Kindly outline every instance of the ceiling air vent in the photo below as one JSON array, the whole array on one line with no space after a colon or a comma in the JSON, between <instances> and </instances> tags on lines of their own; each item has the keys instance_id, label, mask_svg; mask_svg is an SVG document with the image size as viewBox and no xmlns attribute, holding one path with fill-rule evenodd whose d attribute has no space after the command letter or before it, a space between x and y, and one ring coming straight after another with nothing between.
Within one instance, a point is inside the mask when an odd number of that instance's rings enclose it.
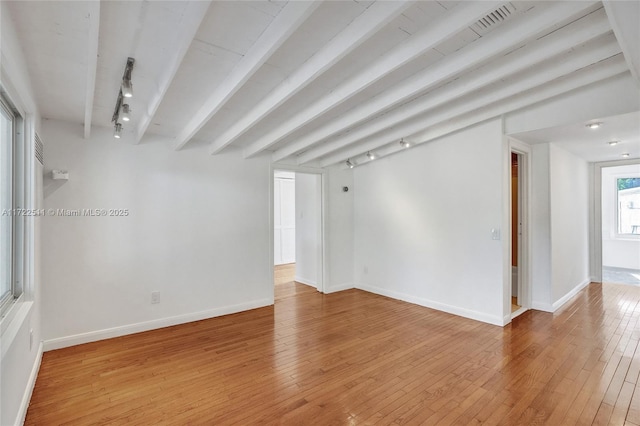
<instances>
[{"instance_id":1,"label":"ceiling air vent","mask_svg":"<svg viewBox=\"0 0 640 426\"><path fill-rule=\"evenodd\" d=\"M35 156L41 165L45 165L43 163L43 144L38 134L36 132L35 137Z\"/></svg>"},{"instance_id":2,"label":"ceiling air vent","mask_svg":"<svg viewBox=\"0 0 640 426\"><path fill-rule=\"evenodd\" d=\"M480 36L482 36L486 34L501 23L508 19L515 14L516 10L515 6L511 2L503 5L488 14L469 27Z\"/></svg>"}]
</instances>

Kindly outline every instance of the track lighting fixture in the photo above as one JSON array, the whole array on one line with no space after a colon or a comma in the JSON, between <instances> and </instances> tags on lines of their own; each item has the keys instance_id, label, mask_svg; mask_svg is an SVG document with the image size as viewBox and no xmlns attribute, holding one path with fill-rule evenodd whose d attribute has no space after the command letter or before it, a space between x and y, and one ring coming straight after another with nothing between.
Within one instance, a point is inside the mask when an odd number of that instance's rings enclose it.
<instances>
[{"instance_id":1,"label":"track lighting fixture","mask_svg":"<svg viewBox=\"0 0 640 426\"><path fill-rule=\"evenodd\" d=\"M376 159L376 155L370 151L368 151L366 155L369 160L374 160Z\"/></svg>"},{"instance_id":2,"label":"track lighting fixture","mask_svg":"<svg viewBox=\"0 0 640 426\"><path fill-rule=\"evenodd\" d=\"M125 98L131 98L133 95L133 91L131 79L131 74L135 60L132 58L128 58L123 77L122 81L121 88L122 93Z\"/></svg>"},{"instance_id":3,"label":"track lighting fixture","mask_svg":"<svg viewBox=\"0 0 640 426\"><path fill-rule=\"evenodd\" d=\"M403 148L408 148L410 147L410 143L406 141L405 142L403 138L399 141L400 146Z\"/></svg>"},{"instance_id":4,"label":"track lighting fixture","mask_svg":"<svg viewBox=\"0 0 640 426\"><path fill-rule=\"evenodd\" d=\"M129 98L133 97L133 93L132 84L130 80L123 80L121 87L122 92L124 97Z\"/></svg>"},{"instance_id":5,"label":"track lighting fixture","mask_svg":"<svg viewBox=\"0 0 640 426\"><path fill-rule=\"evenodd\" d=\"M592 129L597 129L603 124L599 122L594 122L586 125L587 128Z\"/></svg>"},{"instance_id":6,"label":"track lighting fixture","mask_svg":"<svg viewBox=\"0 0 640 426\"><path fill-rule=\"evenodd\" d=\"M130 108L128 104L123 104L122 107L120 117L122 120L127 122L130 121Z\"/></svg>"},{"instance_id":7,"label":"track lighting fixture","mask_svg":"<svg viewBox=\"0 0 640 426\"><path fill-rule=\"evenodd\" d=\"M614 146L618 144L620 142L616 140L613 140L606 143L610 146Z\"/></svg>"},{"instance_id":8,"label":"track lighting fixture","mask_svg":"<svg viewBox=\"0 0 640 426\"><path fill-rule=\"evenodd\" d=\"M131 77L133 67L135 60L129 57L126 64L114 111L112 117L112 121L114 124L114 137L120 139L122 135L122 125L119 121L129 122L131 118L131 110L129 104L124 103L124 98L131 98L133 95Z\"/></svg>"},{"instance_id":9,"label":"track lighting fixture","mask_svg":"<svg viewBox=\"0 0 640 426\"><path fill-rule=\"evenodd\" d=\"M351 169L353 169L355 165L349 158L347 161L346 159L346 165Z\"/></svg>"},{"instance_id":10,"label":"track lighting fixture","mask_svg":"<svg viewBox=\"0 0 640 426\"><path fill-rule=\"evenodd\" d=\"M630 156L630 154L628 153L624 153L620 155L624 158L629 158Z\"/></svg>"},{"instance_id":11,"label":"track lighting fixture","mask_svg":"<svg viewBox=\"0 0 640 426\"><path fill-rule=\"evenodd\" d=\"M120 123L116 123L115 125L114 134L114 138L120 139L121 138L122 130L122 126Z\"/></svg>"}]
</instances>

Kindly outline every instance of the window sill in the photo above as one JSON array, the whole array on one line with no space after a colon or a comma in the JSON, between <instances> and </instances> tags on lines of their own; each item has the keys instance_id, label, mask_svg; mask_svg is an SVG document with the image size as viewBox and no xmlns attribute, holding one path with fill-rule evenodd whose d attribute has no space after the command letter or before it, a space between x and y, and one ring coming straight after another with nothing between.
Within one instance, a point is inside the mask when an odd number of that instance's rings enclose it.
<instances>
[{"instance_id":1,"label":"window sill","mask_svg":"<svg viewBox=\"0 0 640 426\"><path fill-rule=\"evenodd\" d=\"M620 235L622 236L612 236L608 238L603 238L604 241L625 241L636 242L640 242L640 235L636 236L624 236Z\"/></svg>"},{"instance_id":2,"label":"window sill","mask_svg":"<svg viewBox=\"0 0 640 426\"><path fill-rule=\"evenodd\" d=\"M638 236L617 236L612 239L615 241L631 241L640 242L640 235Z\"/></svg>"},{"instance_id":3,"label":"window sill","mask_svg":"<svg viewBox=\"0 0 640 426\"><path fill-rule=\"evenodd\" d=\"M1 347L1 357L3 358L6 352L11 346L20 329L23 325L29 314L33 306L33 302L26 302L23 294L19 298L14 301L12 306L7 311L5 315L0 319Z\"/></svg>"}]
</instances>

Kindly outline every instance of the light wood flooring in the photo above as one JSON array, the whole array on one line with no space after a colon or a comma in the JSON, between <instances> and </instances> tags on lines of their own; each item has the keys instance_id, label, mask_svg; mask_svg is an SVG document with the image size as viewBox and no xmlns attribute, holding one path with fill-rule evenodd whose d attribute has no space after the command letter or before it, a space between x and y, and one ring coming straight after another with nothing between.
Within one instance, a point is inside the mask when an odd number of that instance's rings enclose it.
<instances>
[{"instance_id":1,"label":"light wood flooring","mask_svg":"<svg viewBox=\"0 0 640 426\"><path fill-rule=\"evenodd\" d=\"M274 266L274 282L276 286L289 283L294 281L295 273L295 263L279 265Z\"/></svg>"},{"instance_id":2,"label":"light wood flooring","mask_svg":"<svg viewBox=\"0 0 640 426\"><path fill-rule=\"evenodd\" d=\"M285 282L274 306L45 353L25 424L30 425L86 424L133 425L247 425L280 424L284 425L455 424L640 425L640 349L640 288L613 284L591 284L555 314L528 311L503 328L466 319L357 290L324 295L305 285Z\"/></svg>"},{"instance_id":3,"label":"light wood flooring","mask_svg":"<svg viewBox=\"0 0 640 426\"><path fill-rule=\"evenodd\" d=\"M513 297L512 295L511 300L511 313L515 312L516 311L521 307L517 302L517 297Z\"/></svg>"}]
</instances>

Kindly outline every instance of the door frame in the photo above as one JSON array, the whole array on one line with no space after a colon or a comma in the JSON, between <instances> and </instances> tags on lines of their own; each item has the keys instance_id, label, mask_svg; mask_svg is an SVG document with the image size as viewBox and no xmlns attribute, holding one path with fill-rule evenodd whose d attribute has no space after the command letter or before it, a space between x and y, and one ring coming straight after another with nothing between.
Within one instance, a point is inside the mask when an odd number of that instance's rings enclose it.
<instances>
[{"instance_id":1,"label":"door frame","mask_svg":"<svg viewBox=\"0 0 640 426\"><path fill-rule=\"evenodd\" d=\"M283 201L282 203L283 184L288 181L289 183L293 182L294 186L294 218L293 225L285 227L281 222L279 230L280 234L280 253L276 252L274 244L274 266L277 266L290 263L289 259L284 259L282 255L282 239L283 229L294 229L294 240L295 238L295 173L291 172L284 172L280 170L274 170L274 241L277 241L277 236L275 220L275 210L276 206L275 191L276 183L280 180L280 200L279 198L280 203L281 219L282 217L282 211ZM290 173L294 176L290 178L278 176L284 173ZM276 262L276 256L279 256L280 263ZM295 248L294 250L294 263L295 261Z\"/></svg>"},{"instance_id":2,"label":"door frame","mask_svg":"<svg viewBox=\"0 0 640 426\"><path fill-rule=\"evenodd\" d=\"M320 239L321 249L319 253L318 265L320 265L318 271L317 290L322 293L325 293L325 277L327 276L326 253L327 207L327 196L326 192L327 184L327 175L324 169L319 168L280 164L270 164L269 195L269 248L270 270L270 281L273 294L273 299L275 302L275 290L274 273L275 269L274 260L274 238L274 180L276 171L286 171L298 173L313 174L320 175L320 213L321 217L320 224Z\"/></svg>"},{"instance_id":3,"label":"door frame","mask_svg":"<svg viewBox=\"0 0 640 426\"><path fill-rule=\"evenodd\" d=\"M640 160L636 159L629 159L627 160L617 160L611 161L590 163L589 167L590 175L591 196L590 217L590 233L589 237L591 249L590 250L590 278L592 282L602 283L603 254L602 245L602 169L608 167L631 165L640 164Z\"/></svg>"},{"instance_id":4,"label":"door frame","mask_svg":"<svg viewBox=\"0 0 640 426\"><path fill-rule=\"evenodd\" d=\"M510 320L531 309L532 291L531 257L532 253L531 240L531 206L530 202L531 192L531 147L527 144L512 137L507 137L507 149L508 167L507 184L508 190L508 236L506 244L507 247L505 261L509 268L508 276L506 282L504 302L507 310L505 314L505 321ZM512 275L511 270L512 240L512 217L511 210L512 202L511 179L511 152L519 154L518 176L519 218L522 224L520 228L521 235L518 239L518 298L521 308L511 314Z\"/></svg>"}]
</instances>

